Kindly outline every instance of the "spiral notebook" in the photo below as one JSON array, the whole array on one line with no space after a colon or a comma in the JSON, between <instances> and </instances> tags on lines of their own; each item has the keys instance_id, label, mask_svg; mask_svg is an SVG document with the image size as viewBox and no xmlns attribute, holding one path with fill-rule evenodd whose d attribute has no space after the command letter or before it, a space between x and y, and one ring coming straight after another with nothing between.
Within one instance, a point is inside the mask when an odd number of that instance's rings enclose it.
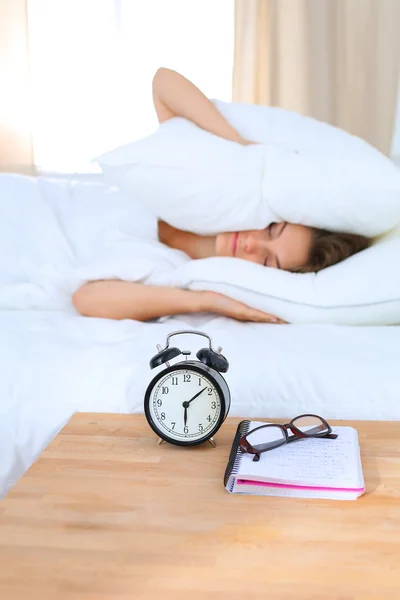
<instances>
[{"instance_id":1,"label":"spiral notebook","mask_svg":"<svg viewBox=\"0 0 400 600\"><path fill-rule=\"evenodd\" d=\"M253 462L253 456L239 451L239 439L253 428L267 423L245 420L238 425L225 473L224 484L227 490L231 493L294 497L299 498L316 498L354 500L365 492L357 430L351 427L341 426L332 428L333 432L338 434L337 439L306 439L282 446L262 454L259 462Z\"/></svg>"}]
</instances>

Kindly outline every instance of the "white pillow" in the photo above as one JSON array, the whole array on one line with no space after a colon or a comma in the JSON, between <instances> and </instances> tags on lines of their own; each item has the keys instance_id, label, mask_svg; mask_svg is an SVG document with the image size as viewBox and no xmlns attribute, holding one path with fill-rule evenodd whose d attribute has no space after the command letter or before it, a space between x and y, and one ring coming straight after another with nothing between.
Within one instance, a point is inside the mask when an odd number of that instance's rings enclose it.
<instances>
[{"instance_id":1,"label":"white pillow","mask_svg":"<svg viewBox=\"0 0 400 600\"><path fill-rule=\"evenodd\" d=\"M176 118L164 123L152 136L113 150L96 159L107 179L121 187L126 188L160 218L174 226L201 234L264 228L273 221L285 221L329 229L373 236L386 232L400 223L400 171L390 160L364 141L327 124L276 108L215 101L219 110L236 128L242 136L262 144L245 147L219 138L204 131L182 118Z\"/></svg>"},{"instance_id":2,"label":"white pillow","mask_svg":"<svg viewBox=\"0 0 400 600\"><path fill-rule=\"evenodd\" d=\"M264 149L260 146L245 147L222 139L204 131L185 119L175 117L162 125L152 136L116 149L97 159L105 177L109 182L127 190L149 208L156 216L178 228L200 234L206 234L251 229L259 228L260 220L266 225L278 219L261 197L264 168Z\"/></svg>"},{"instance_id":3,"label":"white pillow","mask_svg":"<svg viewBox=\"0 0 400 600\"><path fill-rule=\"evenodd\" d=\"M196 290L212 290L229 296L248 305L276 316L290 323L327 323L345 325L387 325L400 324L400 277L397 276L400 259L400 230L386 235L372 247L351 257L345 261L315 274L296 274L262 266L251 262L233 258L212 258L201 260L190 261L177 268L170 283L178 287Z\"/></svg>"}]
</instances>

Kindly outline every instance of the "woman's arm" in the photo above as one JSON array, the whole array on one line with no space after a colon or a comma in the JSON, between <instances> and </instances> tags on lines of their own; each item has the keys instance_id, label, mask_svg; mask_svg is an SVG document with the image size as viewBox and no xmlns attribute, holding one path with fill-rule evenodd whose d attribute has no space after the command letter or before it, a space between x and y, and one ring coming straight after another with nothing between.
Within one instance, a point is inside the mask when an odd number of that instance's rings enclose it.
<instances>
[{"instance_id":1,"label":"woman's arm","mask_svg":"<svg viewBox=\"0 0 400 600\"><path fill-rule=\"evenodd\" d=\"M202 301L201 294L197 294L184 290L170 287L148 286L142 284L117 280L106 280L86 283L73 294L73 304L81 315L95 317L115 319L132 319L140 321L145 321L163 316L189 312L201 311Z\"/></svg>"},{"instance_id":2,"label":"woman's arm","mask_svg":"<svg viewBox=\"0 0 400 600\"><path fill-rule=\"evenodd\" d=\"M168 246L168 247L180 250L184 252L193 259L198 259L207 258L216 254L216 236L202 236L189 232L177 229L163 221L159 220L158 223L158 234L160 242Z\"/></svg>"},{"instance_id":3,"label":"woman's arm","mask_svg":"<svg viewBox=\"0 0 400 600\"><path fill-rule=\"evenodd\" d=\"M131 319L139 321L145 321L164 316L171 316L177 314L200 312L210 312L226 316L243 321L268 322L283 322L270 315L254 309L220 294L212 292L190 291L177 288L145 285L117 280L99 281L86 283L73 294L73 303L78 312L84 316L114 319Z\"/></svg>"},{"instance_id":4,"label":"woman's arm","mask_svg":"<svg viewBox=\"0 0 400 600\"><path fill-rule=\"evenodd\" d=\"M159 68L153 79L153 101L160 124L176 115L187 118L203 129L224 139L246 145L251 143L241 137L237 131L231 126L208 98L192 83L182 75L170 69Z\"/></svg>"}]
</instances>

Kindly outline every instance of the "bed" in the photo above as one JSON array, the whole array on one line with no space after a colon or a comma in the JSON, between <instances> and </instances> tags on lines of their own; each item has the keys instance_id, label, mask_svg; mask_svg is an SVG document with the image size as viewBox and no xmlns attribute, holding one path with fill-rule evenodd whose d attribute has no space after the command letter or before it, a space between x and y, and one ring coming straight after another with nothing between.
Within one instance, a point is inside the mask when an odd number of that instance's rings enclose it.
<instances>
[{"instance_id":1,"label":"bed","mask_svg":"<svg viewBox=\"0 0 400 600\"><path fill-rule=\"evenodd\" d=\"M153 375L148 361L156 352L156 343L164 344L168 332L194 327L209 334L216 345L221 345L230 363L230 369L226 376L232 395L231 415L250 417L290 417L306 412L321 414L328 419L400 419L399 383L400 327L360 328L322 325L306 326L292 326L238 323L222 317L175 317L160 323L112 322L47 311L4 311L0 316L0 457L0 495L4 494L20 477L75 411L142 413L144 391ZM183 347L194 350L193 338L183 339Z\"/></svg>"},{"instance_id":2,"label":"bed","mask_svg":"<svg viewBox=\"0 0 400 600\"><path fill-rule=\"evenodd\" d=\"M71 308L69 294L80 278L98 273L100 250L94 242L98 235L109 244L103 250L120 247L126 256L126 218L124 239L118 240L105 235L104 223L109 223L109 217L92 219L92 236L87 237L88 225L83 222L82 195L88 197L83 186L73 186L75 225L61 211L64 183L49 212L54 196L47 190L42 204L32 208L20 181L12 180L7 198L0 198L1 217L5 230L0 242L0 496L14 484L75 411L142 413L144 392L154 373L149 369L149 360L156 352L156 344L164 344L168 332L186 329L198 329L210 335L215 346L221 346L231 365L226 377L232 396L231 415L247 417L291 417L304 412L318 413L328 419L400 419L399 381L400 328L394 326L378 327L351 327L328 325L283 325L240 323L226 318L203 315L174 317L160 322L144 323L129 321L114 322L80 317ZM20 244L24 245L30 235L36 244L28 259L22 259ZM135 277L148 271L148 261L134 263ZM181 346L194 351L198 349L196 337L180 341ZM19 199L17 215L9 209L11 192ZM50 250L57 261L52 265L42 263ZM108 276L125 274L115 271L115 265L107 262ZM119 206L116 198L110 214L116 215ZM171 258L160 257L161 271ZM152 260L158 260L157 248L151 247ZM78 244L81 232L85 231L85 244ZM69 284L64 286L56 285L61 279ZM96 256L97 263L90 263L90 256ZM111 257L119 264L118 253ZM95 202L101 204L97 194Z\"/></svg>"}]
</instances>

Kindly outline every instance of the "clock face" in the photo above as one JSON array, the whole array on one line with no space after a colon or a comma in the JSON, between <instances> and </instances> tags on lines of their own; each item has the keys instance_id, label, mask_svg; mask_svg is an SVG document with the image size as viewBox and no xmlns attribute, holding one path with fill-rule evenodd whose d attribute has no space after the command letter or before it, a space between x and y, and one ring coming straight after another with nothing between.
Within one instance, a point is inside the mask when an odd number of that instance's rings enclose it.
<instances>
[{"instance_id":1,"label":"clock face","mask_svg":"<svg viewBox=\"0 0 400 600\"><path fill-rule=\"evenodd\" d=\"M222 394L218 383L202 368L177 365L162 374L150 385L146 395L145 410L152 428L165 440L182 445L190 445L209 438L218 429L224 418L225 403L221 399Z\"/></svg>"}]
</instances>

